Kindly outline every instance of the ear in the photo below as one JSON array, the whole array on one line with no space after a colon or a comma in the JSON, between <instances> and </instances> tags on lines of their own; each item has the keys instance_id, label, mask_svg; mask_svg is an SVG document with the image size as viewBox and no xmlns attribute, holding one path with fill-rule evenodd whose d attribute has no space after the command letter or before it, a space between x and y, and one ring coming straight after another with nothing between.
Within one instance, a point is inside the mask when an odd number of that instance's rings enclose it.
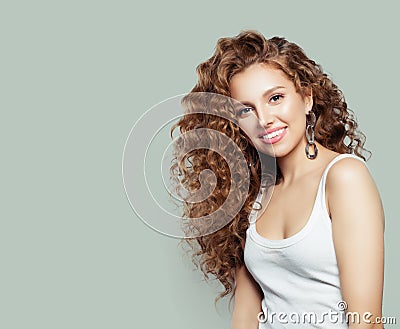
<instances>
[{"instance_id":1,"label":"ear","mask_svg":"<svg viewBox=\"0 0 400 329\"><path fill-rule=\"evenodd\" d=\"M303 97L303 98L305 105L305 114L307 114L312 110L313 104L313 95L311 87L310 89L306 91Z\"/></svg>"}]
</instances>

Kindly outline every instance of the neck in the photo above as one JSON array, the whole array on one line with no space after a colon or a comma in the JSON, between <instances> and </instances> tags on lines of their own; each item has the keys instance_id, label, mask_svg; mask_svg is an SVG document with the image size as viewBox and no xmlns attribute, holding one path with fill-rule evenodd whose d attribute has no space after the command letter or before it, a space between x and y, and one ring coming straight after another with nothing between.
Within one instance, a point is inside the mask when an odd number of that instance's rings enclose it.
<instances>
[{"instance_id":1,"label":"neck","mask_svg":"<svg viewBox=\"0 0 400 329\"><path fill-rule=\"evenodd\" d=\"M288 154L282 157L276 158L277 165L279 166L282 176L282 185L287 185L301 177L312 169L318 160L316 159L312 160L307 158L305 151L306 141L301 142L294 150ZM321 149L321 145L316 142L318 148Z\"/></svg>"}]
</instances>

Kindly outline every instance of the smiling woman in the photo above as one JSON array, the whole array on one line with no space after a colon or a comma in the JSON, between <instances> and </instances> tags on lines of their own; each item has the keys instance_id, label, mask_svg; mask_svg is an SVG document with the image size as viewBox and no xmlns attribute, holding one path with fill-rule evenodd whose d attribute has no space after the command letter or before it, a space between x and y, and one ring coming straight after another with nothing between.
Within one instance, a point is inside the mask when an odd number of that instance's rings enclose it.
<instances>
[{"instance_id":1,"label":"smiling woman","mask_svg":"<svg viewBox=\"0 0 400 329\"><path fill-rule=\"evenodd\" d=\"M297 92L294 85L285 75L282 71L271 66L261 63L257 63L252 65L241 72L236 74L230 81L230 89L231 97L239 101L246 106L245 111L241 110L238 111L238 124L250 138L254 146L261 152L277 158L282 157L292 150L295 144L299 144L304 137L305 127L305 116L312 108L312 94L303 96ZM283 138L287 139L286 143L280 142Z\"/></svg>"},{"instance_id":2,"label":"smiling woman","mask_svg":"<svg viewBox=\"0 0 400 329\"><path fill-rule=\"evenodd\" d=\"M365 163L364 135L358 130L357 124L339 89L313 60L309 59L300 47L282 38L276 37L269 39L254 31L244 31L235 37L219 39L214 55L198 67L198 81L191 93L203 92L221 94L241 103L229 113L217 118L204 114L187 113L174 128L179 127L181 133L202 127L217 130L227 135L239 145L250 168L250 188L244 205L232 221L216 232L187 240L194 250L194 260L198 262L205 275L214 275L226 289L219 297L230 295L235 298L231 328L298 328L303 314L315 314L301 326L317 328L384 328L381 324L350 321L346 314L370 312L375 318L382 315L384 239L384 215L379 193ZM198 189L198 173L206 169L212 169L217 177L217 184L211 196L200 204L187 203L183 213L189 218L197 218L208 214L211 208L223 203L230 185L226 183L229 176L215 152L203 149L191 154L190 161L178 163L180 178L188 188ZM277 167L276 175L263 181L261 173L268 169L274 160ZM232 127L226 115L230 115L238 125ZM333 318L326 315L337 312L337 316Z\"/></svg>"}]
</instances>

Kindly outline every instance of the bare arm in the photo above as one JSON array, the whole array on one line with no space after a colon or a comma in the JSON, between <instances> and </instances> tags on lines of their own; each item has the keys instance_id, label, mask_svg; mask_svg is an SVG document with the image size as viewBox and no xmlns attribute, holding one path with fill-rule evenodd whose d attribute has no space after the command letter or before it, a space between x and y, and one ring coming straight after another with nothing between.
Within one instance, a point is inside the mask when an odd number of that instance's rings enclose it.
<instances>
[{"instance_id":1,"label":"bare arm","mask_svg":"<svg viewBox=\"0 0 400 329\"><path fill-rule=\"evenodd\" d=\"M382 302L384 271L384 213L380 197L375 184L366 166L356 159L347 158L340 161L333 166L328 174L327 185L328 206L330 210L332 220L333 238L339 269L342 296L348 307L346 312L358 312L353 314L359 314L360 321L350 316L349 329L383 329L383 324L374 324L375 318L382 316ZM369 323L363 319L364 314L368 314Z\"/></svg>"},{"instance_id":2,"label":"bare arm","mask_svg":"<svg viewBox=\"0 0 400 329\"><path fill-rule=\"evenodd\" d=\"M242 266L236 270L236 283L234 307L232 319L232 329L257 329L259 324L258 319L258 315L261 311L262 292L259 286L255 281L245 266Z\"/></svg>"}]
</instances>

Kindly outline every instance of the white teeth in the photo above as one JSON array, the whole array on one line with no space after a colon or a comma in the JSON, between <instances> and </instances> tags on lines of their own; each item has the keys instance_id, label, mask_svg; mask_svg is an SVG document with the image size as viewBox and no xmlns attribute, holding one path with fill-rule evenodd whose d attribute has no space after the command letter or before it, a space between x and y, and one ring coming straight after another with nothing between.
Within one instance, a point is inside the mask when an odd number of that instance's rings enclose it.
<instances>
[{"instance_id":1,"label":"white teeth","mask_svg":"<svg viewBox=\"0 0 400 329\"><path fill-rule=\"evenodd\" d=\"M262 138L266 139L270 139L275 137L279 135L283 132L285 128L281 128L283 129L280 129L269 134L264 135Z\"/></svg>"}]
</instances>

